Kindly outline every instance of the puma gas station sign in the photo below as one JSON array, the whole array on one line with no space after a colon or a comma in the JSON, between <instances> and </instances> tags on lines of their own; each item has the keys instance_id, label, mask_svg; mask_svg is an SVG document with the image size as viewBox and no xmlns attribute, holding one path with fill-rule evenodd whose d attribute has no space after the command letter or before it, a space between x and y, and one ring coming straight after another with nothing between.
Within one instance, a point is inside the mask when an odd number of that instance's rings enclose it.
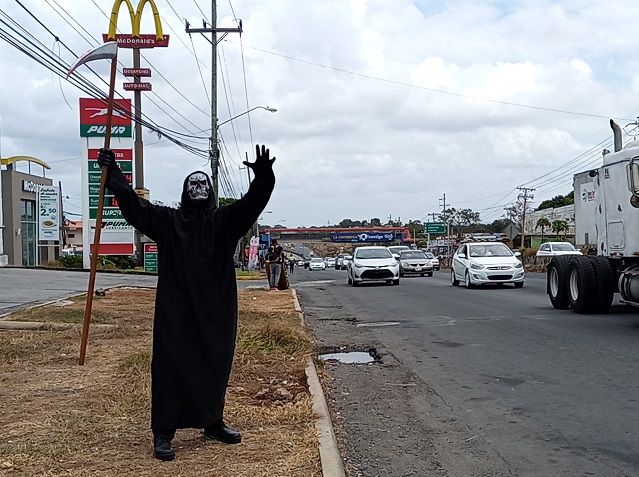
<instances>
[{"instance_id":1,"label":"puma gas station sign","mask_svg":"<svg viewBox=\"0 0 639 477\"><path fill-rule=\"evenodd\" d=\"M102 99L86 98L80 98L80 137L104 137L106 131L107 109L106 100ZM131 101L127 99L116 99L113 111L111 133L112 137L132 137Z\"/></svg>"},{"instance_id":2,"label":"puma gas station sign","mask_svg":"<svg viewBox=\"0 0 639 477\"><path fill-rule=\"evenodd\" d=\"M92 249L98 208L101 177L101 169L97 162L99 149L104 146L104 134L106 130L106 108L105 101L99 99L81 98L80 103L82 155L83 223L83 245L84 267L89 268L90 259L89 254ZM134 229L124 218L113 195L106 188L102 218L102 229L99 250L99 255L132 255L135 251ZM130 113L131 107L130 100L118 100L119 105L125 112L114 110L113 121L113 137L111 141L111 148L115 154L117 162L129 184L133 184L133 143Z\"/></svg>"}]
</instances>

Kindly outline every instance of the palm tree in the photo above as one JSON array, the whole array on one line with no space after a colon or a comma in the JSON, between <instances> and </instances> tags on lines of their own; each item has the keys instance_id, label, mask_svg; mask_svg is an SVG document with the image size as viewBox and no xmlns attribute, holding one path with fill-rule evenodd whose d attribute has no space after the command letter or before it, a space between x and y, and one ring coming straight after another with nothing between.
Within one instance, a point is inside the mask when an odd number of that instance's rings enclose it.
<instances>
[{"instance_id":1,"label":"palm tree","mask_svg":"<svg viewBox=\"0 0 639 477\"><path fill-rule=\"evenodd\" d=\"M550 228L551 227L551 223L550 222L547 218L543 217L537 221L536 226L536 227L541 228L541 241L543 244L544 238L544 232L546 228Z\"/></svg>"},{"instance_id":2,"label":"palm tree","mask_svg":"<svg viewBox=\"0 0 639 477\"><path fill-rule=\"evenodd\" d=\"M554 231L557 236L561 233L563 232L564 234L564 239L568 229L568 224L566 221L562 220L554 220L551 225L552 230Z\"/></svg>"}]
</instances>

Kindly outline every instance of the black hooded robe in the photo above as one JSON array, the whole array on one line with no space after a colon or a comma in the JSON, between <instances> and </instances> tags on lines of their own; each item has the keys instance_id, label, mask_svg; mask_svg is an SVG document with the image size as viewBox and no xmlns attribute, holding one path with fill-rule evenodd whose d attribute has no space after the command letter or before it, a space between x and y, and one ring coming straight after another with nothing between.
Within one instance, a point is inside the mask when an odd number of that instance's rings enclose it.
<instances>
[{"instance_id":1,"label":"black hooded robe","mask_svg":"<svg viewBox=\"0 0 639 477\"><path fill-rule=\"evenodd\" d=\"M185 180L179 209L155 205L137 195L123 175L117 165L111 172L107 186L114 194L125 219L135 228L158 244L158 281L156 294L153 336L151 429L164 430L187 428L204 428L222 419L227 385L234 355L237 323L237 288L233 257L238 240L250 229L266 206L274 187L274 179L255 178L243 198L228 206L216 207L212 189L208 199L197 205L188 196Z\"/></svg>"}]
</instances>

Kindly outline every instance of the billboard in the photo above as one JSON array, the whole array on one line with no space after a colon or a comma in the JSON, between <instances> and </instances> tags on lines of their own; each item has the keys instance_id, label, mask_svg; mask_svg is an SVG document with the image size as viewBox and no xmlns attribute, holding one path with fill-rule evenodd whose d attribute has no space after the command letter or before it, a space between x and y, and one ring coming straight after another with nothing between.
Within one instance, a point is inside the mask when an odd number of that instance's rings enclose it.
<instances>
[{"instance_id":1,"label":"billboard","mask_svg":"<svg viewBox=\"0 0 639 477\"><path fill-rule=\"evenodd\" d=\"M336 242L389 242L395 240L395 235L393 231L385 232L361 232L331 232L331 241Z\"/></svg>"},{"instance_id":2,"label":"billboard","mask_svg":"<svg viewBox=\"0 0 639 477\"><path fill-rule=\"evenodd\" d=\"M38 241L59 241L60 237L60 195L58 187L50 186L40 186L37 191L38 207Z\"/></svg>"}]
</instances>

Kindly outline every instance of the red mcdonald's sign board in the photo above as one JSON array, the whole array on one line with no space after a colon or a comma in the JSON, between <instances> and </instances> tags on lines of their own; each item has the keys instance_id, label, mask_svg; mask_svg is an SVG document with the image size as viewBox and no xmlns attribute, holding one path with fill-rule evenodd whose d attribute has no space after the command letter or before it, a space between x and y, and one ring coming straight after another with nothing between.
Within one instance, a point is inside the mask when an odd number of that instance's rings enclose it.
<instances>
[{"instance_id":1,"label":"red mcdonald's sign board","mask_svg":"<svg viewBox=\"0 0 639 477\"><path fill-rule=\"evenodd\" d=\"M115 0L111 14L108 33L103 35L103 41L116 41L119 48L144 48L167 47L169 42L169 35L164 35L160 19L160 15L154 0L139 0L138 7L134 10L131 0ZM156 33L155 35L149 34L140 34L140 28L141 18L144 7L147 2L150 4L152 10ZM132 34L116 34L118 16L122 3L126 4L132 24Z\"/></svg>"}]
</instances>

